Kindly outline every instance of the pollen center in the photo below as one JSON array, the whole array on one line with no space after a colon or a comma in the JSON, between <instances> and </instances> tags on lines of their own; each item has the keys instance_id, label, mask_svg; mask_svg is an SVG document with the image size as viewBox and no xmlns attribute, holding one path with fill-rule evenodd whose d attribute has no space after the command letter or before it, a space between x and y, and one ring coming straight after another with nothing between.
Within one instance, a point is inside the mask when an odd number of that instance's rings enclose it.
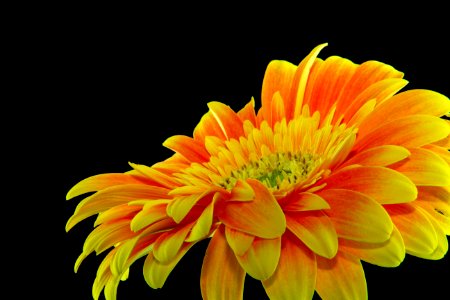
<instances>
[{"instance_id":1,"label":"pollen center","mask_svg":"<svg viewBox=\"0 0 450 300\"><path fill-rule=\"evenodd\" d=\"M299 153L293 154L290 152L285 153L272 153L259 159L251 162L243 166L239 169L232 171L230 176L224 179L220 184L223 187L227 189L232 189L235 185L238 179L244 180L248 178L256 179L263 183L267 188L278 189L283 186L297 183L307 178L316 165L316 159L310 154L303 154Z\"/></svg>"}]
</instances>

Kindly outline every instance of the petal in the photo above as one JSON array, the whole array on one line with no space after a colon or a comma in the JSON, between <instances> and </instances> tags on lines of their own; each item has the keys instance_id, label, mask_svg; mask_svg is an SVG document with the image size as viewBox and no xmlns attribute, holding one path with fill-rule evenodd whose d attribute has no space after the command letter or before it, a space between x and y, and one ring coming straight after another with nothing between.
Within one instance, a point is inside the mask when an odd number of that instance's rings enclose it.
<instances>
[{"instance_id":1,"label":"petal","mask_svg":"<svg viewBox=\"0 0 450 300\"><path fill-rule=\"evenodd\" d=\"M280 122L286 116L285 112L284 101L279 92L276 92L273 96L272 104L271 109L271 115L269 121L268 119L268 123L272 126L278 122Z\"/></svg>"},{"instance_id":2,"label":"petal","mask_svg":"<svg viewBox=\"0 0 450 300\"><path fill-rule=\"evenodd\" d=\"M227 227L225 227L225 235L228 243L231 248L235 254L240 256L244 255L246 251L250 248L253 242L255 237L253 235L249 235L243 232Z\"/></svg>"},{"instance_id":3,"label":"petal","mask_svg":"<svg viewBox=\"0 0 450 300\"><path fill-rule=\"evenodd\" d=\"M204 143L206 137L216 137L221 140L225 140L226 138L222 129L217 120L213 115L212 110L203 115L199 123L195 128L193 133L194 139Z\"/></svg>"},{"instance_id":4,"label":"petal","mask_svg":"<svg viewBox=\"0 0 450 300\"><path fill-rule=\"evenodd\" d=\"M431 144L424 146L423 148L433 152L434 153L438 155L443 159L445 160L448 165L450 165L450 153L447 148L446 148Z\"/></svg>"},{"instance_id":5,"label":"petal","mask_svg":"<svg viewBox=\"0 0 450 300\"><path fill-rule=\"evenodd\" d=\"M341 239L339 242L339 248L343 251L351 254L369 263L383 267L398 267L405 257L405 248L402 237L398 229L394 226L391 237L386 241L382 243L367 243L354 241L345 239Z\"/></svg>"},{"instance_id":6,"label":"petal","mask_svg":"<svg viewBox=\"0 0 450 300\"><path fill-rule=\"evenodd\" d=\"M203 143L192 138L187 136L181 135L177 135L171 137L167 139L163 142L163 146L172 150L178 153L184 157L191 162L199 162L199 163L208 161L210 156L206 150Z\"/></svg>"},{"instance_id":7,"label":"petal","mask_svg":"<svg viewBox=\"0 0 450 300\"><path fill-rule=\"evenodd\" d=\"M427 144L432 143L444 138L450 134L450 127L444 120L437 117L425 115L412 115L384 123L379 126L375 126L375 129L364 135L360 135L354 147L354 150L361 151L361 150L377 146L386 145L397 145L409 148L415 148L423 146Z\"/></svg>"},{"instance_id":8,"label":"petal","mask_svg":"<svg viewBox=\"0 0 450 300\"><path fill-rule=\"evenodd\" d=\"M125 267L128 259L137 242L139 237L135 237L135 238L128 240L116 247L118 249L113 258L112 259L110 267L111 269L112 274L116 276L120 276L126 269Z\"/></svg>"},{"instance_id":9,"label":"petal","mask_svg":"<svg viewBox=\"0 0 450 300\"><path fill-rule=\"evenodd\" d=\"M362 167L358 166L356 167L343 169L334 173L323 181L327 185L325 189L329 188L336 189L347 189L363 193L366 195L371 197L381 204L386 204L408 202L415 200L417 197L417 188L411 180L402 174L390 169L382 167Z\"/></svg>"},{"instance_id":10,"label":"petal","mask_svg":"<svg viewBox=\"0 0 450 300\"><path fill-rule=\"evenodd\" d=\"M121 173L111 173L107 174L101 174L92 176L85 179L81 181L71 188L67 194L66 199L68 200L88 192L92 192L102 190L109 187L118 185L131 184L144 184L144 181L137 176L130 175Z\"/></svg>"},{"instance_id":11,"label":"petal","mask_svg":"<svg viewBox=\"0 0 450 300\"><path fill-rule=\"evenodd\" d=\"M159 201L155 200L144 205L142 209L139 213L135 215L130 224L130 227L132 231L136 232L154 223L163 219L168 218L166 211L168 200L163 200Z\"/></svg>"},{"instance_id":12,"label":"petal","mask_svg":"<svg viewBox=\"0 0 450 300\"><path fill-rule=\"evenodd\" d=\"M211 189L202 193L176 197L167 205L167 214L172 217L174 221L178 223L182 221L194 206L201 200L209 195L215 191Z\"/></svg>"},{"instance_id":13,"label":"petal","mask_svg":"<svg viewBox=\"0 0 450 300\"><path fill-rule=\"evenodd\" d=\"M334 224L338 236L344 238L358 241L375 243L379 242L383 242L389 239L394 228L389 216L380 204L371 198L361 193L349 190L339 189L330 189L319 192L319 195L325 199L330 205L331 209L325 212L330 217Z\"/></svg>"},{"instance_id":14,"label":"petal","mask_svg":"<svg viewBox=\"0 0 450 300\"><path fill-rule=\"evenodd\" d=\"M146 258L144 263L143 270L144 278L148 285L154 289L161 288L164 284L166 280L170 273L186 253L195 243L185 243L173 260L166 264L161 263L161 262L154 258L153 253L149 253Z\"/></svg>"},{"instance_id":15,"label":"petal","mask_svg":"<svg viewBox=\"0 0 450 300\"><path fill-rule=\"evenodd\" d=\"M445 187L421 186L419 188L419 192L418 201L416 201L416 204L428 212L439 224L442 228L445 234L450 235L450 192L449 188Z\"/></svg>"},{"instance_id":16,"label":"petal","mask_svg":"<svg viewBox=\"0 0 450 300\"><path fill-rule=\"evenodd\" d=\"M332 259L328 259L320 257L317 257L317 268L316 291L322 299L367 299L367 288L365 276L363 268L359 259L350 254L341 251Z\"/></svg>"},{"instance_id":17,"label":"petal","mask_svg":"<svg viewBox=\"0 0 450 300\"><path fill-rule=\"evenodd\" d=\"M218 299L229 300L235 300L243 299L243 295L245 272L239 264L233 252L226 242L223 226L220 226L209 243L204 259L201 271L201 277L200 281L202 297L205 300L214 300Z\"/></svg>"},{"instance_id":18,"label":"petal","mask_svg":"<svg viewBox=\"0 0 450 300\"><path fill-rule=\"evenodd\" d=\"M450 186L450 167L446 162L446 161L436 154L431 151L424 149L410 149L411 154L407 159L390 166L390 168L402 173L413 181L415 185L438 186Z\"/></svg>"},{"instance_id":19,"label":"petal","mask_svg":"<svg viewBox=\"0 0 450 300\"><path fill-rule=\"evenodd\" d=\"M296 300L301 299L307 300L312 299L315 289L317 268L315 255L298 240L294 237L287 238L285 235L282 239L281 253L279 262L276 270L270 278L262 282L265 289L270 299Z\"/></svg>"},{"instance_id":20,"label":"petal","mask_svg":"<svg viewBox=\"0 0 450 300\"><path fill-rule=\"evenodd\" d=\"M216 193L211 202L203 211L195 223L190 233L185 241L188 242L196 242L208 236L211 230L213 220L214 206L217 200L219 194Z\"/></svg>"},{"instance_id":21,"label":"petal","mask_svg":"<svg viewBox=\"0 0 450 300\"><path fill-rule=\"evenodd\" d=\"M256 123L255 104L254 98L252 97L249 103L248 103L237 113L242 122L249 120L255 127Z\"/></svg>"},{"instance_id":22,"label":"petal","mask_svg":"<svg viewBox=\"0 0 450 300\"><path fill-rule=\"evenodd\" d=\"M129 163L129 164L132 168L150 179L155 181L160 184L164 187L171 189L172 189L180 185L180 184L176 179L176 178L169 176L166 174L151 167L144 165Z\"/></svg>"},{"instance_id":23,"label":"petal","mask_svg":"<svg viewBox=\"0 0 450 300\"><path fill-rule=\"evenodd\" d=\"M264 238L275 238L280 236L284 233L286 226L285 218L282 210L275 198L267 188L263 184L256 180L252 179L248 179L247 182L253 189L255 193L255 200L245 202L231 201L225 202L223 209L218 217L225 225L237 230L242 231L246 233Z\"/></svg>"},{"instance_id":24,"label":"petal","mask_svg":"<svg viewBox=\"0 0 450 300\"><path fill-rule=\"evenodd\" d=\"M170 263L172 259L174 259L181 248L185 239L192 227L194 223L190 223L178 229L173 229L162 234L159 237L155 242L153 246L153 254L154 258L164 264Z\"/></svg>"},{"instance_id":25,"label":"petal","mask_svg":"<svg viewBox=\"0 0 450 300\"><path fill-rule=\"evenodd\" d=\"M385 208L388 212L392 220L399 230L402 235L407 253L420 257L425 257L434 252L438 245L438 241L435 229L434 229L433 225L422 211L420 211L410 204L404 203L405 204L385 205Z\"/></svg>"},{"instance_id":26,"label":"petal","mask_svg":"<svg viewBox=\"0 0 450 300\"><path fill-rule=\"evenodd\" d=\"M239 139L239 137L244 135L243 127L243 123L237 114L228 106L222 103L218 102L209 102L208 105L210 111L216 120L220 127L227 140L232 138Z\"/></svg>"},{"instance_id":27,"label":"petal","mask_svg":"<svg viewBox=\"0 0 450 300\"><path fill-rule=\"evenodd\" d=\"M346 161L341 167L347 166L355 164L366 166L387 166L402 160L408 157L411 153L405 148L400 146L390 145L384 145L367 149L360 152L355 155L351 158Z\"/></svg>"},{"instance_id":28,"label":"petal","mask_svg":"<svg viewBox=\"0 0 450 300\"><path fill-rule=\"evenodd\" d=\"M245 201L250 201L255 199L255 193L252 187L246 181L242 180L238 180L233 188L231 192L231 196L230 200Z\"/></svg>"},{"instance_id":29,"label":"petal","mask_svg":"<svg viewBox=\"0 0 450 300\"><path fill-rule=\"evenodd\" d=\"M240 256L236 256L239 263L242 267L249 275L258 280L264 280L270 277L274 272L277 266L280 257L281 245L281 237L274 239L267 239L255 238L250 248L244 255Z\"/></svg>"},{"instance_id":30,"label":"petal","mask_svg":"<svg viewBox=\"0 0 450 300\"><path fill-rule=\"evenodd\" d=\"M310 249L317 254L330 259L336 255L338 248L338 237L332 222L327 215L326 215L321 211L308 211L310 212L291 213L287 213L286 216L287 225L288 229Z\"/></svg>"},{"instance_id":31,"label":"petal","mask_svg":"<svg viewBox=\"0 0 450 300\"><path fill-rule=\"evenodd\" d=\"M301 193L289 195L282 206L283 211L307 211L314 210L329 209L330 207L328 203L324 199L317 195L312 193L306 192Z\"/></svg>"}]
</instances>

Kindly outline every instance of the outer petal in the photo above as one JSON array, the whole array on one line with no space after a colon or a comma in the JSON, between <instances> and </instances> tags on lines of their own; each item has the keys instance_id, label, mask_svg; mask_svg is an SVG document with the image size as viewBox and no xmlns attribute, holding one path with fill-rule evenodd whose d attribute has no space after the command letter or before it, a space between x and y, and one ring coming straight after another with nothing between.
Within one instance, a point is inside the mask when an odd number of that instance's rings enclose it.
<instances>
[{"instance_id":1,"label":"outer petal","mask_svg":"<svg viewBox=\"0 0 450 300\"><path fill-rule=\"evenodd\" d=\"M243 127L243 123L237 114L228 106L222 103L218 102L211 102L207 104L210 110L210 111L216 120L220 127L224 135L228 139L234 138L239 140L239 137L244 135Z\"/></svg>"},{"instance_id":2,"label":"outer petal","mask_svg":"<svg viewBox=\"0 0 450 300\"><path fill-rule=\"evenodd\" d=\"M357 164L365 166L387 166L402 160L408 157L411 153L405 148L400 146L390 145L383 145L376 147L370 148L358 153L354 156L346 161L341 167L348 166L353 164Z\"/></svg>"},{"instance_id":3,"label":"outer petal","mask_svg":"<svg viewBox=\"0 0 450 300\"><path fill-rule=\"evenodd\" d=\"M243 268L249 275L258 280L264 280L270 277L274 272L278 264L280 256L281 246L281 237L274 239L265 239L257 238L253 241L252 245L249 249L244 255L240 256L236 256L237 260Z\"/></svg>"},{"instance_id":4,"label":"outer petal","mask_svg":"<svg viewBox=\"0 0 450 300\"><path fill-rule=\"evenodd\" d=\"M267 189L263 184L256 180L252 179L248 179L247 182L253 189L255 193L255 200L243 202L239 201L230 201L225 203L223 208L218 217L225 225L237 230L239 230L249 234L269 239L279 237L284 233L286 226L286 222L283 211L272 194Z\"/></svg>"},{"instance_id":5,"label":"outer petal","mask_svg":"<svg viewBox=\"0 0 450 300\"><path fill-rule=\"evenodd\" d=\"M326 259L321 257L317 257L317 271L316 290L322 299L333 300L350 299L354 300L367 299L367 288L365 276L363 268L359 259L350 254L341 251L332 259Z\"/></svg>"},{"instance_id":6,"label":"outer petal","mask_svg":"<svg viewBox=\"0 0 450 300\"><path fill-rule=\"evenodd\" d=\"M285 235L282 239L282 246L280 259L275 273L268 279L262 282L265 289L271 300L299 300L303 299L307 300L312 299L314 292L316 280L316 273L317 271L315 255L304 245L299 240L292 236Z\"/></svg>"},{"instance_id":7,"label":"outer petal","mask_svg":"<svg viewBox=\"0 0 450 300\"><path fill-rule=\"evenodd\" d=\"M331 188L336 189L346 189L360 192L371 197L381 204L386 204L408 202L415 200L417 197L417 188L410 179L400 173L384 167L356 167L343 169L333 174L322 182L327 183L326 189Z\"/></svg>"},{"instance_id":8,"label":"outer petal","mask_svg":"<svg viewBox=\"0 0 450 300\"><path fill-rule=\"evenodd\" d=\"M253 242L255 237L253 236L237 230L232 229L229 227L225 227L225 234L227 241L229 245L233 250L235 254L241 256L245 254L246 252L251 246Z\"/></svg>"},{"instance_id":9,"label":"outer petal","mask_svg":"<svg viewBox=\"0 0 450 300\"><path fill-rule=\"evenodd\" d=\"M155 242L153 248L153 256L159 261L164 264L170 263L171 260L175 258L177 254L180 250L183 245L185 239L193 225L192 223L184 226L179 229L173 229L160 235L160 236Z\"/></svg>"},{"instance_id":10,"label":"outer petal","mask_svg":"<svg viewBox=\"0 0 450 300\"><path fill-rule=\"evenodd\" d=\"M284 202L282 206L284 211L307 211L314 210L329 209L330 207L328 203L324 199L317 195L312 193L306 192L301 192L303 193L293 194L287 197Z\"/></svg>"},{"instance_id":11,"label":"outer petal","mask_svg":"<svg viewBox=\"0 0 450 300\"><path fill-rule=\"evenodd\" d=\"M322 211L312 211L310 212L290 213L286 214L287 226L289 230L293 233L307 246L315 253L330 259L336 255L338 248L338 238L332 222Z\"/></svg>"},{"instance_id":12,"label":"outer petal","mask_svg":"<svg viewBox=\"0 0 450 300\"><path fill-rule=\"evenodd\" d=\"M218 299L229 300L236 300L243 299L243 290L244 286L245 272L239 264L233 252L226 241L223 225L215 233L209 244L208 248L205 255L201 272L201 280L200 278L202 296L204 300L214 300Z\"/></svg>"},{"instance_id":13,"label":"outer petal","mask_svg":"<svg viewBox=\"0 0 450 300\"><path fill-rule=\"evenodd\" d=\"M391 237L386 242L380 243L364 243L345 239L341 239L339 243L339 247L342 251L350 253L367 262L384 267L397 267L405 259L405 248L402 237L395 225Z\"/></svg>"},{"instance_id":14,"label":"outer petal","mask_svg":"<svg viewBox=\"0 0 450 300\"><path fill-rule=\"evenodd\" d=\"M206 150L203 143L192 138L187 136L181 135L178 135L170 137L163 142L163 146L164 146L178 153L184 157L191 162L205 162L209 160L209 154Z\"/></svg>"},{"instance_id":15,"label":"outer petal","mask_svg":"<svg viewBox=\"0 0 450 300\"><path fill-rule=\"evenodd\" d=\"M365 196L364 194L353 191L341 189L331 189L323 191L318 194L325 199L330 205L331 209L326 211L326 214L329 215L334 224L339 237L345 238L358 241L375 243L380 242L384 242L390 238L393 229L393 225L388 215L381 205L369 197Z\"/></svg>"},{"instance_id":16,"label":"outer petal","mask_svg":"<svg viewBox=\"0 0 450 300\"><path fill-rule=\"evenodd\" d=\"M256 121L255 106L255 102L253 96L252 98L249 103L248 103L237 113L239 117L242 121L243 123L245 120L249 120L254 126L256 125Z\"/></svg>"}]
</instances>

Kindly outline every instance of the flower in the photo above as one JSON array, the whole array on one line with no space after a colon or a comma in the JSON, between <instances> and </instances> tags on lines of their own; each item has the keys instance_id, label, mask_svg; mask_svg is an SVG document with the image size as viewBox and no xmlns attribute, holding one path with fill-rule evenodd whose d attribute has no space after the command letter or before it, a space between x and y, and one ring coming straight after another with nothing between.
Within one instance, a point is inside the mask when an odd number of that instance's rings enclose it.
<instances>
[{"instance_id":1,"label":"flower","mask_svg":"<svg viewBox=\"0 0 450 300\"><path fill-rule=\"evenodd\" d=\"M145 281L153 288L161 288L169 274L187 251L197 242L211 238L203 262L200 283L203 299L242 299L245 274L261 281L270 299L311 299L315 290L324 299L367 299L366 281L361 261L384 267L396 267L404 260L405 253L427 259L441 259L448 250L447 236L450 232L450 122L441 117L450 111L450 102L447 97L431 90L412 90L398 93L407 83L402 73L390 66L376 61L367 61L359 65L336 55L321 61L317 55L327 44L318 45L298 66L285 61L273 61L268 65L263 82L260 109L256 112L254 99L237 112L221 102L208 102L209 109L194 130L193 137L175 136L169 138L162 144L175 152L167 160L148 166L130 163L132 170L124 173L94 175L76 184L67 194L67 200L86 193L95 192L80 202L66 226L67 231L84 219L98 214L93 230L86 239L82 252L75 265L75 271L89 254L110 250L100 265L93 286L93 297L97 300L103 289L106 299L115 299L119 282L127 278L129 267L140 258L145 257L143 268Z\"/></svg>"}]
</instances>

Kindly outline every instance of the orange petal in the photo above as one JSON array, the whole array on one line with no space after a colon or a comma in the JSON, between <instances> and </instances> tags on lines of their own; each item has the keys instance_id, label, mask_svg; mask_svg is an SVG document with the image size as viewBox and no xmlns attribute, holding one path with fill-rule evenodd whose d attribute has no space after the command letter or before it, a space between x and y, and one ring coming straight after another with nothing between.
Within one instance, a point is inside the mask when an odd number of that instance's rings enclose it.
<instances>
[{"instance_id":1,"label":"orange petal","mask_svg":"<svg viewBox=\"0 0 450 300\"><path fill-rule=\"evenodd\" d=\"M191 162L198 162L200 163L208 161L210 156L206 150L204 144L190 137L182 135L176 135L167 139L163 142L163 146L172 150L178 153L184 157Z\"/></svg>"},{"instance_id":2,"label":"orange petal","mask_svg":"<svg viewBox=\"0 0 450 300\"><path fill-rule=\"evenodd\" d=\"M209 102L208 105L210 111L216 120L220 127L224 135L228 139L234 138L237 139L244 135L243 127L243 123L237 114L228 106L222 103L218 102Z\"/></svg>"},{"instance_id":3,"label":"orange petal","mask_svg":"<svg viewBox=\"0 0 450 300\"><path fill-rule=\"evenodd\" d=\"M346 189L364 193L364 194L373 198L381 204L387 204L407 202L415 200L417 196L417 188L410 179L398 172L384 167L359 167L346 168L334 173L323 181L328 185L324 188L342 189Z\"/></svg>"},{"instance_id":4,"label":"orange petal","mask_svg":"<svg viewBox=\"0 0 450 300\"><path fill-rule=\"evenodd\" d=\"M161 288L164 284L166 280L170 273L185 254L195 243L185 243L173 260L166 264L161 263L161 262L154 258L153 253L149 253L146 258L144 263L143 270L144 278L148 285L154 289Z\"/></svg>"},{"instance_id":5,"label":"orange petal","mask_svg":"<svg viewBox=\"0 0 450 300\"><path fill-rule=\"evenodd\" d=\"M290 99L289 98L291 83L294 77L297 67L293 64L289 62L280 60L272 60L268 65L265 72L263 81L262 85L261 104L262 102L261 110L263 119L268 120L271 114L270 110L272 106L271 103L273 99L273 95L277 92L279 92L281 97L286 101ZM285 101L285 106L287 104Z\"/></svg>"},{"instance_id":6,"label":"orange petal","mask_svg":"<svg viewBox=\"0 0 450 300\"><path fill-rule=\"evenodd\" d=\"M317 195L313 193L305 192L289 195L282 206L283 211L307 211L314 210L329 209L330 207L328 203L324 199Z\"/></svg>"},{"instance_id":7,"label":"orange petal","mask_svg":"<svg viewBox=\"0 0 450 300\"><path fill-rule=\"evenodd\" d=\"M312 299L315 289L317 268L315 255L297 239L295 237L287 238L283 235L282 242L280 259L275 273L268 279L262 282L266 292L271 299L303 299L307 300Z\"/></svg>"},{"instance_id":8,"label":"orange petal","mask_svg":"<svg viewBox=\"0 0 450 300\"><path fill-rule=\"evenodd\" d=\"M339 189L330 189L319 192L319 195L325 199L330 205L331 209L325 212L330 217L334 224L338 236L344 238L359 241L372 243L383 242L389 239L394 228L389 216L380 204L371 198L361 193L349 190Z\"/></svg>"},{"instance_id":9,"label":"orange petal","mask_svg":"<svg viewBox=\"0 0 450 300\"><path fill-rule=\"evenodd\" d=\"M71 188L67 194L66 199L68 200L83 194L85 193L98 191L112 186L128 184L143 184L145 183L136 176L120 173L111 173L107 174L101 174L92 176L85 179L81 181Z\"/></svg>"},{"instance_id":10,"label":"orange petal","mask_svg":"<svg viewBox=\"0 0 450 300\"><path fill-rule=\"evenodd\" d=\"M245 201L249 201L254 200L255 196L255 193L253 189L246 181L242 180L238 180L233 188L231 192L231 196L230 200Z\"/></svg>"},{"instance_id":11,"label":"orange petal","mask_svg":"<svg viewBox=\"0 0 450 300\"><path fill-rule=\"evenodd\" d=\"M293 233L310 249L317 254L330 259L336 255L338 248L338 238L332 222L322 211L308 211L310 212L290 213L286 213L287 228Z\"/></svg>"},{"instance_id":12,"label":"orange petal","mask_svg":"<svg viewBox=\"0 0 450 300\"><path fill-rule=\"evenodd\" d=\"M190 223L178 229L173 229L162 234L159 237L155 242L153 246L153 254L154 258L164 264L170 263L172 259L174 259L181 248L185 239L192 227L194 223Z\"/></svg>"},{"instance_id":13,"label":"orange petal","mask_svg":"<svg viewBox=\"0 0 450 300\"><path fill-rule=\"evenodd\" d=\"M438 155L447 162L448 165L450 165L450 153L447 148L438 146L433 144L430 144L423 147L423 148L433 152L434 153Z\"/></svg>"},{"instance_id":14,"label":"orange petal","mask_svg":"<svg viewBox=\"0 0 450 300\"><path fill-rule=\"evenodd\" d=\"M160 184L164 187L171 189L172 189L180 185L176 178L169 176L166 174L151 167L144 165L129 163L129 164L132 168L150 179L155 181Z\"/></svg>"},{"instance_id":15,"label":"orange petal","mask_svg":"<svg viewBox=\"0 0 450 300\"><path fill-rule=\"evenodd\" d=\"M94 227L99 225L103 223L108 223L113 222L120 219L125 219L132 218L143 208L140 206L133 206L128 204L130 203L126 203L124 204L115 206L99 214L95 221L94 226Z\"/></svg>"},{"instance_id":16,"label":"orange petal","mask_svg":"<svg viewBox=\"0 0 450 300\"><path fill-rule=\"evenodd\" d=\"M406 203L403 204L385 205L385 208L390 215L392 220L399 230L402 235L407 253L417 256L422 257L429 255L434 252L438 245L438 241L435 229L425 214L417 209L413 205Z\"/></svg>"},{"instance_id":17,"label":"orange petal","mask_svg":"<svg viewBox=\"0 0 450 300\"><path fill-rule=\"evenodd\" d=\"M244 255L246 251L250 248L253 242L255 237L253 235L249 235L243 232L229 228L230 227L225 227L225 235L228 243L230 247L231 247L235 254L240 256Z\"/></svg>"},{"instance_id":18,"label":"orange petal","mask_svg":"<svg viewBox=\"0 0 450 300\"><path fill-rule=\"evenodd\" d=\"M447 187L419 186L419 192L418 201L416 201L416 205L417 205L424 209L439 223L443 230L445 234L450 235L450 189Z\"/></svg>"},{"instance_id":19,"label":"orange petal","mask_svg":"<svg viewBox=\"0 0 450 300\"><path fill-rule=\"evenodd\" d=\"M201 200L209 195L215 191L210 189L202 193L175 197L167 206L167 214L174 219L175 222L177 223L181 222L195 205Z\"/></svg>"},{"instance_id":20,"label":"orange petal","mask_svg":"<svg viewBox=\"0 0 450 300\"><path fill-rule=\"evenodd\" d=\"M365 135L360 135L354 147L354 150L362 151L361 150L377 146L386 145L397 145L409 148L415 148L423 146L427 144L432 143L444 138L450 134L450 126L443 120L437 117L425 115L412 115L384 123Z\"/></svg>"},{"instance_id":21,"label":"orange petal","mask_svg":"<svg viewBox=\"0 0 450 300\"><path fill-rule=\"evenodd\" d=\"M154 223L163 219L168 218L168 216L166 212L167 204L170 200L155 200L144 205L142 209L139 213L135 215L131 222L130 226L132 231L136 232Z\"/></svg>"},{"instance_id":22,"label":"orange petal","mask_svg":"<svg viewBox=\"0 0 450 300\"><path fill-rule=\"evenodd\" d=\"M204 143L206 137L213 136L225 141L226 137L218 122L211 111L210 111L203 115L199 123L195 128L193 133L194 139Z\"/></svg>"},{"instance_id":23,"label":"orange petal","mask_svg":"<svg viewBox=\"0 0 450 300\"><path fill-rule=\"evenodd\" d=\"M220 193L216 193L213 198L211 202L203 211L194 224L191 231L185 241L188 242L196 242L208 236L211 230L213 219L214 207Z\"/></svg>"},{"instance_id":24,"label":"orange petal","mask_svg":"<svg viewBox=\"0 0 450 300\"><path fill-rule=\"evenodd\" d=\"M239 230L249 234L268 239L279 237L284 233L286 226L285 218L282 210L274 196L271 193L263 184L256 180L252 179L247 179L247 183L251 186L255 193L255 199L252 201L243 202L231 201L225 203L222 211L219 216L219 218L225 225L237 230Z\"/></svg>"},{"instance_id":25,"label":"orange petal","mask_svg":"<svg viewBox=\"0 0 450 300\"><path fill-rule=\"evenodd\" d=\"M367 149L363 151L358 153L354 156L346 161L341 167L347 166L355 164L366 166L387 166L402 160L408 157L411 153L405 148L400 146L390 145L384 145Z\"/></svg>"},{"instance_id":26,"label":"orange petal","mask_svg":"<svg viewBox=\"0 0 450 300\"><path fill-rule=\"evenodd\" d=\"M256 125L256 121L255 106L255 102L253 97L252 97L249 103L248 103L237 113L242 122L246 121L244 120L249 120L254 126Z\"/></svg>"},{"instance_id":27,"label":"orange petal","mask_svg":"<svg viewBox=\"0 0 450 300\"><path fill-rule=\"evenodd\" d=\"M285 111L285 109L283 99L280 93L276 92L273 96L272 104L271 109L271 114L270 118L267 122L273 126L278 122L280 122L286 116Z\"/></svg>"},{"instance_id":28,"label":"orange petal","mask_svg":"<svg viewBox=\"0 0 450 300\"><path fill-rule=\"evenodd\" d=\"M406 159L389 167L405 175L413 181L416 185L435 186L450 186L450 167L446 162L446 161L436 154L431 151L424 149L410 149L411 155Z\"/></svg>"},{"instance_id":29,"label":"orange petal","mask_svg":"<svg viewBox=\"0 0 450 300\"><path fill-rule=\"evenodd\" d=\"M322 299L367 299L367 288L365 276L363 268L359 259L350 254L341 251L332 259L328 259L320 257L317 257L317 270L316 291Z\"/></svg>"},{"instance_id":30,"label":"orange petal","mask_svg":"<svg viewBox=\"0 0 450 300\"><path fill-rule=\"evenodd\" d=\"M402 237L398 229L394 226L391 237L386 241L382 243L365 243L344 239L340 239L339 243L339 247L342 251L347 252L367 262L383 267L398 267L405 257L405 248Z\"/></svg>"},{"instance_id":31,"label":"orange petal","mask_svg":"<svg viewBox=\"0 0 450 300\"><path fill-rule=\"evenodd\" d=\"M267 239L255 238L251 246L245 254L241 256L236 256L239 263L242 267L249 275L258 280L264 280L270 277L274 272L278 264L280 256L281 246L281 237L274 239Z\"/></svg>"},{"instance_id":32,"label":"orange petal","mask_svg":"<svg viewBox=\"0 0 450 300\"><path fill-rule=\"evenodd\" d=\"M216 231L209 244L205 254L201 271L201 275L200 282L202 298L205 300L211 300L222 299L226 300L243 299L243 295L245 272L239 264L232 250L228 245L226 240L223 226L220 226Z\"/></svg>"}]
</instances>

